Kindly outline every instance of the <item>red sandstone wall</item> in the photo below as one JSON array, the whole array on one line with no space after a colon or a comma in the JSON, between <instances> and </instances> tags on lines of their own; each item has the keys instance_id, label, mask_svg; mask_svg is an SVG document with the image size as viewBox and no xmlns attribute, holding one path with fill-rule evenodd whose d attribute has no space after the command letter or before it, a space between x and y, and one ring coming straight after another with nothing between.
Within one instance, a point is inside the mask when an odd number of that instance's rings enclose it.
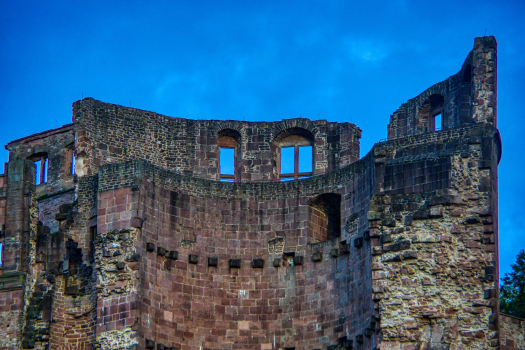
<instances>
[{"instance_id":1,"label":"red sandstone wall","mask_svg":"<svg viewBox=\"0 0 525 350\"><path fill-rule=\"evenodd\" d=\"M98 288L100 298L98 309L99 321L96 340L100 343L118 342L119 335L128 334L126 345L138 340L141 347L147 339L164 345L193 349L204 347L219 349L242 348L274 348L288 346L311 349L337 344L343 336L353 340L369 327L372 314L369 243L359 247L354 246L354 239L366 229L365 215L372 185L371 173L362 170L364 165L358 163L344 174L356 179L346 185L338 185L333 177L304 180L292 183L240 184L214 183L182 176L139 162L131 162L102 167L99 180L98 239L96 243L97 270L100 274ZM340 239L307 245L308 200L327 189L342 194L341 215L342 233ZM376 337L364 337L365 348L372 348ZM303 264L292 264L293 257L287 257L283 252L303 258ZM133 247L120 235L128 233L136 239ZM241 259L240 268L230 268L229 259ZM263 268L253 268L253 259L264 259ZM216 266L208 266L208 257L219 259ZM178 259L171 259L168 251L178 251ZM137 327L133 324L135 306L138 312ZM353 213L352 227L347 227L346 222ZM196 265L189 261L191 255L197 255ZM137 176L143 178L138 187L134 183ZM322 254L320 261L314 261L314 254ZM135 252L139 257L137 266L132 256ZM146 250L149 242L153 251ZM133 227L143 227L139 232Z\"/></svg>"},{"instance_id":2,"label":"red sandstone wall","mask_svg":"<svg viewBox=\"0 0 525 350\"><path fill-rule=\"evenodd\" d=\"M276 138L282 131L294 128L299 128L312 135L315 146L313 161L313 173L321 173L344 166L359 159L359 140L361 136L361 130L351 123L330 123L324 120L312 121L305 119L293 119L272 123L267 122L257 123L230 121L190 120L178 118L172 118L150 112L105 103L88 98L74 104L77 158L80 165L78 171L80 175L95 174L100 165L134 159L144 159L158 166L184 173L218 180L218 133L227 130L239 135L238 153L240 152L238 170L242 179L251 180L278 179Z\"/></svg>"}]
</instances>

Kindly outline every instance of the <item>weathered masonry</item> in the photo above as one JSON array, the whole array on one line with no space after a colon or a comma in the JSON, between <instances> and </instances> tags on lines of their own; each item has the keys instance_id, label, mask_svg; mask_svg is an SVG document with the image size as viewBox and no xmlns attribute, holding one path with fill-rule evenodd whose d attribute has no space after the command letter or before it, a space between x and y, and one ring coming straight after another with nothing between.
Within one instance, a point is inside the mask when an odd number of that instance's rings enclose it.
<instances>
[{"instance_id":1,"label":"weathered masonry","mask_svg":"<svg viewBox=\"0 0 525 350\"><path fill-rule=\"evenodd\" d=\"M523 323L498 314L498 249L497 168L502 150L497 124L496 75L496 40L492 37L480 37L458 73L423 92L394 111L388 126L388 141L377 143L368 154L360 159L360 129L353 124L293 119L276 122L252 122L179 119L86 98L73 104L73 123L8 143L10 157L0 181L0 216L3 262L0 278L0 348L5 349L478 349L517 349L523 342Z\"/></svg>"}]
</instances>

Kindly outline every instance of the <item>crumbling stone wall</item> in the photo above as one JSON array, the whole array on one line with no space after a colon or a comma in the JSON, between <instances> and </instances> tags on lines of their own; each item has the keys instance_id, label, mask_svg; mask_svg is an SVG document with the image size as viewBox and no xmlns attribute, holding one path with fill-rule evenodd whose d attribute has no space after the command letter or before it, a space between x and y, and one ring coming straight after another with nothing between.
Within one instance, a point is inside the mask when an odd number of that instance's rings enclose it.
<instances>
[{"instance_id":1,"label":"crumbling stone wall","mask_svg":"<svg viewBox=\"0 0 525 350\"><path fill-rule=\"evenodd\" d=\"M258 123L233 121L193 120L171 118L151 112L109 104L87 98L74 104L74 116L76 132L76 145L79 174L86 175L96 173L101 165L133 159L144 159L156 165L182 173L218 180L219 155L218 138L220 133L228 131L239 135L238 151L240 154L238 167L239 179L248 180L266 180L278 178L277 147L275 140L283 132L292 130L311 133L316 146L313 156L313 170L316 175L347 165L359 159L359 140L361 136L361 130L351 123L330 123L324 120L312 121L305 119L291 119L280 122L264 122Z\"/></svg>"},{"instance_id":2,"label":"crumbling stone wall","mask_svg":"<svg viewBox=\"0 0 525 350\"><path fill-rule=\"evenodd\" d=\"M426 148L427 154L417 150L417 156L412 156L416 142L411 142L403 149L396 148L385 157L376 172L381 175L379 185L381 192L373 197L368 216L373 246L372 251L373 287L377 313L381 318L382 349L445 347L451 349L486 349L498 346L497 261L494 228L495 203L493 188L495 181L492 171L497 165L500 146L495 128L487 127L463 129L465 136L444 131L440 143ZM391 163L394 174L386 172ZM388 143L375 151L389 148Z\"/></svg>"},{"instance_id":3,"label":"crumbling stone wall","mask_svg":"<svg viewBox=\"0 0 525 350\"><path fill-rule=\"evenodd\" d=\"M389 141L376 144L369 154L359 160L360 129L353 124L293 119L270 123L181 119L105 103L89 98L74 103L73 124L9 142L10 160L0 181L0 234L4 248L4 264L0 272L0 348L69 349L178 349L212 348L217 349L480 349L521 347L521 336L515 334L521 325L498 314L497 165L501 157L501 141L496 127L496 43L493 37L477 38L459 73L421 93L393 114L389 127ZM291 139L313 145L313 177L296 181L279 182L279 148ZM236 181L232 183L218 181L220 145L237 148ZM48 182L36 186L34 158L46 154L49 160ZM443 131L435 131L435 113L443 113ZM76 157L76 175L70 172L74 153Z\"/></svg>"},{"instance_id":4,"label":"crumbling stone wall","mask_svg":"<svg viewBox=\"0 0 525 350\"><path fill-rule=\"evenodd\" d=\"M500 314L500 329L501 333L500 344L500 350L512 350L525 349L525 320L520 318L504 314Z\"/></svg>"},{"instance_id":5,"label":"crumbling stone wall","mask_svg":"<svg viewBox=\"0 0 525 350\"><path fill-rule=\"evenodd\" d=\"M443 129L455 128L461 125L487 122L497 127L497 115L496 111L497 101L496 95L497 83L497 45L495 37L481 37L475 39L474 49L468 56L459 72L443 81L434 85L416 97L409 100L400 107L391 117L388 127L388 138L390 139L423 133L434 130L434 126L430 120L431 111L426 110L433 100L442 100L442 106L438 108L442 115Z\"/></svg>"}]
</instances>

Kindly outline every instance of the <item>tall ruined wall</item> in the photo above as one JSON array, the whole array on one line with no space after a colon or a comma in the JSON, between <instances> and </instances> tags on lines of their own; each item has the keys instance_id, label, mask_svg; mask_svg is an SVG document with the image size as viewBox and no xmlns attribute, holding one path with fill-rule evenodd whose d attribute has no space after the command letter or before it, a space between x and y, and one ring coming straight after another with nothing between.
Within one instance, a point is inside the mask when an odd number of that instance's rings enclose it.
<instances>
[{"instance_id":1,"label":"tall ruined wall","mask_svg":"<svg viewBox=\"0 0 525 350\"><path fill-rule=\"evenodd\" d=\"M376 173L382 174L376 185L381 189L373 197L368 216L372 241L373 298L377 312L381 319L382 349L413 349L437 347L455 349L485 349L498 347L498 298L496 239L494 217L497 212L497 196L493 189L497 179L493 171L497 168L501 149L499 134L489 125L438 132L433 135L435 142L429 143L425 134L408 141L402 146L403 140L387 142L375 148L374 152L385 154L382 170L376 169ZM417 141L425 141L422 150ZM392 165L392 174L387 172Z\"/></svg>"},{"instance_id":2,"label":"tall ruined wall","mask_svg":"<svg viewBox=\"0 0 525 350\"><path fill-rule=\"evenodd\" d=\"M487 122L497 127L497 100L496 96L497 84L497 43L495 37L481 37L475 39L474 48L468 56L459 72L443 81L434 85L416 97L409 100L400 107L391 117L388 127L388 139L412 135L440 129L440 126L435 126L432 116L442 114L442 129L448 129L457 127L461 125Z\"/></svg>"},{"instance_id":3,"label":"tall ruined wall","mask_svg":"<svg viewBox=\"0 0 525 350\"><path fill-rule=\"evenodd\" d=\"M239 158L238 171L240 175L239 179L250 180L278 179L278 170L276 138L284 131L294 129L311 135L315 148L313 159L313 173L323 173L346 165L359 159L359 140L361 136L361 130L351 123L330 123L324 120L312 121L305 119L292 119L279 122L263 122L259 123L232 121L194 120L168 117L151 112L105 103L87 98L74 103L74 113L77 157L82 165L78 166L79 175L95 174L100 166L109 163L134 159L144 159L156 165L183 173L214 179L218 179L219 157L218 139L221 132L232 135L237 139Z\"/></svg>"},{"instance_id":4,"label":"tall ruined wall","mask_svg":"<svg viewBox=\"0 0 525 350\"><path fill-rule=\"evenodd\" d=\"M366 213L372 187L369 157L340 172L291 183L220 183L178 175L143 162L132 162L108 165L101 168L99 178L100 203L98 221L99 234L115 237L134 230L131 226L142 226L134 247L121 248L116 259L114 250L104 249L100 271L105 275L129 276L119 282L108 277L101 283L108 292L99 304L99 316L108 314L97 335L100 342L114 343L126 333L129 339L137 329L139 346L146 346L146 339L165 346L229 349L234 345L243 349L289 347L312 349L338 344L345 337L352 341L359 336L367 347L373 347L377 340L367 330L372 322L371 285L369 242L353 242L366 227ZM309 199L326 192L342 194L341 238L307 245ZM140 327L135 327L130 313L137 314ZM138 257L139 288L137 282L135 253ZM115 312L105 308L114 303ZM114 243L121 247L125 241L118 240Z\"/></svg>"}]
</instances>

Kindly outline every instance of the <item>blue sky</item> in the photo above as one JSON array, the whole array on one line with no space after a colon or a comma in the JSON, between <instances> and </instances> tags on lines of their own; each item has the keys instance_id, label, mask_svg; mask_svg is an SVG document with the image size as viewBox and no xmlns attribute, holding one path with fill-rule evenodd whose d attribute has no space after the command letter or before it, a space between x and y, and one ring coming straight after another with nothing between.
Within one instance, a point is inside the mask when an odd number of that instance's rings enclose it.
<instances>
[{"instance_id":1,"label":"blue sky","mask_svg":"<svg viewBox=\"0 0 525 350\"><path fill-rule=\"evenodd\" d=\"M525 128L519 103L525 95L525 1L513 1L314 1L46 1L2 0L0 6L0 142L4 145L11 140L71 122L71 103L88 96L102 101L149 110L175 117L269 121L298 117L356 123L363 131L361 156L365 155L378 140L385 138L389 116L404 102L436 83L459 71L477 36L495 35L499 43L498 123L503 139L503 158L500 164L500 249L502 274L509 270L519 250L525 248L525 227L521 222L524 185L525 156L522 151ZM7 162L7 151L0 150L0 162Z\"/></svg>"}]
</instances>

